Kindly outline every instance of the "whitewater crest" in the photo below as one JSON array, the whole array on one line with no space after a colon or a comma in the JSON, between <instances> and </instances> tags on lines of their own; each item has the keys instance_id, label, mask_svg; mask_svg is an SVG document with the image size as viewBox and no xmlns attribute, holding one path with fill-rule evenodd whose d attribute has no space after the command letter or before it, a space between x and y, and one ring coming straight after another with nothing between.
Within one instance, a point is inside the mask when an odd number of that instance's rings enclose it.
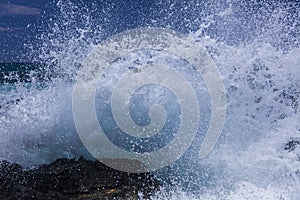
<instances>
[{"instance_id":1,"label":"whitewater crest","mask_svg":"<svg viewBox=\"0 0 300 200\"><path fill-rule=\"evenodd\" d=\"M286 3L267 1L263 3L232 1L212 1L203 4L192 1L190 4L167 1L155 1L158 11L154 11L148 21L137 23L135 28L148 27L166 27L182 32L195 44L206 50L213 60L225 85L227 106L224 128L217 144L208 156L199 160L199 150L203 137L196 137L187 152L177 161L170 166L153 173L165 184L162 188L152 199L297 199L300 195L300 147L298 142L300 135L299 115L300 87L300 75L299 20L300 6L296 3ZM5 83L1 85L0 130L1 135L0 158L30 167L50 162L59 157L73 158L82 155L90 159L92 157L82 144L75 128L72 113L72 93L76 75L91 51L109 36L116 32L121 32L131 27L107 26L112 23L109 13L115 6L108 4L100 11L71 3L59 1L57 5L60 12L49 21L49 32L38 36L44 42L39 49L35 49L32 53L38 56L37 61L46 63L50 78L44 81L36 80L34 73L30 82ZM200 77L188 70L185 72L190 79L199 80L198 87L203 89L197 95L201 96L199 105L202 109L200 126L205 133L209 122L204 119L210 116L211 106L206 84ZM130 70L139 70L131 66L130 59L137 65L148 59L152 52L128 55L127 59L116 60L113 71L124 65ZM183 69L189 69L185 61L155 52L159 62L170 63ZM116 79L109 77L111 81L105 82L105 89L109 90ZM143 87L132 101L137 103L138 95L143 94ZM162 144L168 143L168 138L164 138ZM143 117L145 111L138 113ZM100 119L102 113L96 113ZM142 58L137 61L136 56ZM175 123L177 118L173 117ZM99 18L103 19L100 23Z\"/></svg>"}]
</instances>

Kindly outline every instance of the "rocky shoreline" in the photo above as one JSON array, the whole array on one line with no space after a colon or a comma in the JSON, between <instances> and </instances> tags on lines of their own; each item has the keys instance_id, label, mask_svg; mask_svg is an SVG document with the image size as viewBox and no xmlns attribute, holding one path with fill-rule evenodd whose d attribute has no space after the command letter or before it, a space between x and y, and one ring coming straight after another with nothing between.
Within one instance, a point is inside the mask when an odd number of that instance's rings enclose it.
<instances>
[{"instance_id":1,"label":"rocky shoreline","mask_svg":"<svg viewBox=\"0 0 300 200\"><path fill-rule=\"evenodd\" d=\"M47 165L43 165L35 169L27 170L23 169L20 165L7 162L8 161L0 161L0 199L7 200L81 200L112 199L138 199L142 197L148 200L159 188L160 183L150 174L133 174L118 171L108 167L98 161L91 161L83 158L77 159L59 159Z\"/></svg>"},{"instance_id":2,"label":"rocky shoreline","mask_svg":"<svg viewBox=\"0 0 300 200\"><path fill-rule=\"evenodd\" d=\"M0 161L0 200L79 200L120 199L129 199L133 200L138 199L150 199L159 189L161 184L154 176L149 173L138 174L122 172L111 168L95 160L87 160L82 157L78 159L68 159L64 158L58 159L47 165L43 165L33 169L24 169L19 165L14 163L10 163L6 161ZM290 140L283 145L284 150L291 152L296 150L300 145L300 138L290 138ZM295 173L299 176L299 170Z\"/></svg>"}]
</instances>

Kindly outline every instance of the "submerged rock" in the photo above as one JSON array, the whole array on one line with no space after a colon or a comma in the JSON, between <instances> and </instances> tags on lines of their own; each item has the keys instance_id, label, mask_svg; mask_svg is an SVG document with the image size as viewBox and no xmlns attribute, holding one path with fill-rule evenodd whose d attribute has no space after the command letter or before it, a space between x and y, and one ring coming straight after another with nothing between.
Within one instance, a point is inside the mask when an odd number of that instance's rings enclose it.
<instances>
[{"instance_id":1,"label":"submerged rock","mask_svg":"<svg viewBox=\"0 0 300 200\"><path fill-rule=\"evenodd\" d=\"M79 200L114 199L137 199L142 196L147 199L159 188L159 182L150 174L133 174L118 171L108 167L98 161L91 161L82 158L78 159L59 159L47 165L40 166L39 168L30 170L24 170L20 165L11 163L4 161L0 161L0 199L11 200L13 199L24 200L34 199L39 200L63 200L68 199Z\"/></svg>"}]
</instances>

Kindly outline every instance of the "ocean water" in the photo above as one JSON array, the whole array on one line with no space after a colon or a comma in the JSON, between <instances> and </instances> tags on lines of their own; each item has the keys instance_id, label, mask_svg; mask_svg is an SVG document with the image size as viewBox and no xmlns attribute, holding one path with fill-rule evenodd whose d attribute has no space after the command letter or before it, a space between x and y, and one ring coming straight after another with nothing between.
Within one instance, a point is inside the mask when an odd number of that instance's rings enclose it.
<instances>
[{"instance_id":1,"label":"ocean water","mask_svg":"<svg viewBox=\"0 0 300 200\"><path fill-rule=\"evenodd\" d=\"M12 65L8 67L2 67L0 91L0 132L1 136L0 147L0 159L19 163L29 168L50 162L60 157L74 158L83 155L88 158L93 159L81 142L75 128L72 112L72 93L77 71L84 62L88 54L102 41L113 34L132 28L150 27L160 27L169 28L180 32L207 51L215 63L221 75L226 91L227 110L224 128L216 146L207 157L200 159L197 153L201 144L201 135L197 137L187 152L177 161L168 167L153 172L164 184L162 188L152 199L289 199L296 200L300 199L300 146L291 151L285 150L285 145L292 138L300 140L300 117L299 113L300 91L300 4L296 1L220 1L169 1L155 1L155 8L151 14L147 15L128 26L111 20L110 15L115 12L113 4L107 3L101 11L92 5L65 1L52 2L57 8L57 13L48 21L49 31L38 35L37 38L42 41L39 48L29 48L29 53L35 56L34 63L44 63L28 67ZM173 65L185 65L181 62L171 61ZM185 71L189 76L193 77L193 71ZM134 58L148 59L137 54ZM211 111L208 106L204 113ZM160 59L168 59L162 55Z\"/></svg>"}]
</instances>

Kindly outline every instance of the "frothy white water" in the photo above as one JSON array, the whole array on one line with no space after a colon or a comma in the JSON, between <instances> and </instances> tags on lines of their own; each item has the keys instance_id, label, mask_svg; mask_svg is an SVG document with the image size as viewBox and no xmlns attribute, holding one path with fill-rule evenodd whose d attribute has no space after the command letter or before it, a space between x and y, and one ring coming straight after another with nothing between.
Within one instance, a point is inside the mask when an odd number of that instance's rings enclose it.
<instances>
[{"instance_id":1,"label":"frothy white water","mask_svg":"<svg viewBox=\"0 0 300 200\"><path fill-rule=\"evenodd\" d=\"M70 158L84 154L80 152L83 148L76 134L71 111L71 102L72 86L50 86L42 89L29 86L19 86L17 90L5 91L6 96L10 95L16 99L21 99L17 104L11 103L6 105L1 111L1 124L0 128L1 136L1 153L0 158L13 162L19 163L26 167L31 167L42 164L48 163L60 157L66 157ZM6 98L2 101L5 103ZM2 86L6 88L7 86Z\"/></svg>"},{"instance_id":2,"label":"frothy white water","mask_svg":"<svg viewBox=\"0 0 300 200\"><path fill-rule=\"evenodd\" d=\"M160 200L164 199L177 200L179 199L184 200L220 200L218 199L227 200L255 200L259 199L266 200L297 199L300 193L289 188L276 187L272 186L266 188L260 187L250 182L241 181L236 183L235 187L232 190L224 192L222 191L218 191L219 188L215 188L214 191L208 191L200 196L192 195L183 191L174 191L171 193L157 193L157 196L155 196L151 199Z\"/></svg>"},{"instance_id":3,"label":"frothy white water","mask_svg":"<svg viewBox=\"0 0 300 200\"><path fill-rule=\"evenodd\" d=\"M153 199L288 199L298 200L300 195L300 147L296 147L294 151L283 150L290 138L300 138L300 118L298 105L300 96L300 50L297 46L299 41L299 25L297 19L300 8L291 3L288 7L284 3L268 2L263 7L274 11L260 10L252 3L253 10L258 9L257 13L240 12L241 7L248 6L238 1L228 1L222 6L218 3L210 9L219 13L198 17L197 9L187 5L179 11L188 17L184 9L193 13L192 21L188 21L189 28L198 23L198 29L190 32L189 36L211 55L222 75L227 92L227 116L223 132L217 145L207 158L200 160L195 153L191 153L162 173L156 176L172 183L165 186ZM93 20L87 15L80 19L87 23L83 26L76 27L76 20L78 8L66 9L75 5L59 3L63 16L75 16L59 25L59 21L49 22L56 24L49 33L40 37L46 43L39 51L42 60L56 63L55 72L61 76L47 83L42 87L33 82L30 86L16 84L14 89L7 90L9 85L1 86L1 103L20 98L19 104L10 104L0 109L0 131L1 135L0 158L19 163L28 167L49 162L59 157L74 157L88 154L82 145L76 133L72 116L71 103L72 86L76 70L88 53L102 38L100 25L92 27ZM168 16L151 24L174 28L179 24L187 22L181 17L173 18L175 14L171 12ZM177 3L161 2L161 12L176 10ZM239 31L237 23L244 32L234 33Z\"/></svg>"},{"instance_id":4,"label":"frothy white water","mask_svg":"<svg viewBox=\"0 0 300 200\"><path fill-rule=\"evenodd\" d=\"M193 194L184 190L173 189L171 193L167 191L158 193L154 199L272 199L299 199L300 191L300 148L296 147L294 151L285 150L286 143L292 138L300 139L300 117L298 109L300 79L299 72L300 61L299 57L300 49L295 49L287 54L278 51L269 44L255 43L239 48L221 45L207 38L204 44L215 49L215 62L227 67L221 69L225 78L228 90L228 108L227 119L221 140L218 145L207 158L200 161L202 167L217 166L216 177L214 188L203 189L199 194ZM294 93L296 99L285 98L282 92ZM218 56L218 50L223 51Z\"/></svg>"}]
</instances>

